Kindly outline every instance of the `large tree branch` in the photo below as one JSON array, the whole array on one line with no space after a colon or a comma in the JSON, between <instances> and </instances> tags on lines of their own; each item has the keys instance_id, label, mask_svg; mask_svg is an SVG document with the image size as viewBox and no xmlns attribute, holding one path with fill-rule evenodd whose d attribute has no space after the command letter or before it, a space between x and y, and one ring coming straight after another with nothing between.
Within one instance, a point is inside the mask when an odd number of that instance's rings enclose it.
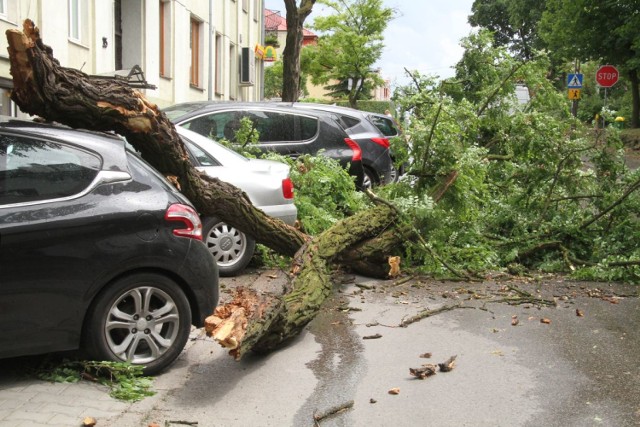
<instances>
[{"instance_id":1,"label":"large tree branch","mask_svg":"<svg viewBox=\"0 0 640 427\"><path fill-rule=\"evenodd\" d=\"M60 66L53 56L51 49L43 44L38 30L31 20L26 20L22 32L15 30L7 30L12 75L14 79L14 89L11 96L22 111L73 127L115 132L123 136L141 153L143 158L166 176L175 176L179 188L194 204L201 215L216 217L252 236L258 241L283 254L292 256L308 239L306 235L276 219L270 217L252 205L247 196L239 189L227 183L199 172L190 163L185 149L173 125L161 111L138 91L121 82L107 79L92 79L80 71Z\"/></svg>"}]
</instances>

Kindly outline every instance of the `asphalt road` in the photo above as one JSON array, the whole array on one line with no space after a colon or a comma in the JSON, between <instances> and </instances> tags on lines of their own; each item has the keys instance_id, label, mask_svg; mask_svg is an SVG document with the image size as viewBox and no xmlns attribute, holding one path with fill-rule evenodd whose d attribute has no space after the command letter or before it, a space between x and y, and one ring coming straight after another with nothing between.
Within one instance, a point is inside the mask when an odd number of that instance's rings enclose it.
<instances>
[{"instance_id":1,"label":"asphalt road","mask_svg":"<svg viewBox=\"0 0 640 427\"><path fill-rule=\"evenodd\" d=\"M175 365L155 380L158 395L128 406L121 414L98 420L97 426L140 427L155 423L160 426L396 426L640 426L640 312L639 287L564 281L555 277L479 283L445 283L419 280L379 282L357 277L355 283L345 283L300 336L280 350L266 356L248 355L235 362L225 351L199 331L194 331L193 340ZM456 355L454 369L421 379L411 375L409 369L446 361ZM446 309L400 328L399 324L426 310ZM222 279L227 289L257 278L248 274L238 279ZM332 416L326 414L336 408L345 408ZM398 394L388 393L393 388L400 389ZM271 280L266 273L258 280Z\"/></svg>"}]
</instances>

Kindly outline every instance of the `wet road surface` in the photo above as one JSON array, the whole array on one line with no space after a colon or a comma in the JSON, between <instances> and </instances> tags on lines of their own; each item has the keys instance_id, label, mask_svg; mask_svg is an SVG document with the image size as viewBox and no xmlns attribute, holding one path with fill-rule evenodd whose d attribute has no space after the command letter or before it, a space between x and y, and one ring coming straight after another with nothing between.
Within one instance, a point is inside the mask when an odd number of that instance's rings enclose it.
<instances>
[{"instance_id":1,"label":"wet road surface","mask_svg":"<svg viewBox=\"0 0 640 427\"><path fill-rule=\"evenodd\" d=\"M345 284L299 337L280 350L266 356L248 355L237 363L208 338L198 334L175 366L155 380L161 396L131 405L126 413L99 425L146 426L152 421L162 426L178 426L180 422L197 422L199 426L614 426L640 426L640 306L637 287L549 280L466 284L425 281L383 282L357 278L356 283ZM410 375L409 368L440 363L455 355L455 369L420 380ZM444 307L448 310L399 328L401 322L420 312ZM345 410L317 421L313 417L344 405ZM388 394L391 388L399 388L399 395ZM552 307L538 302L555 302ZM420 357L431 352L431 358Z\"/></svg>"}]
</instances>

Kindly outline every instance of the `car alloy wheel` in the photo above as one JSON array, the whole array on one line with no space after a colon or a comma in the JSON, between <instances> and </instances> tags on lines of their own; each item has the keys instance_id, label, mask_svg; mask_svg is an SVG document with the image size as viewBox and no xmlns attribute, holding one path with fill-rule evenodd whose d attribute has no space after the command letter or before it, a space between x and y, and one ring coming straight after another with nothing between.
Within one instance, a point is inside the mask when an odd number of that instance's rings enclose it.
<instances>
[{"instance_id":1,"label":"car alloy wheel","mask_svg":"<svg viewBox=\"0 0 640 427\"><path fill-rule=\"evenodd\" d=\"M188 300L181 287L165 276L153 273L144 273L125 277L108 286L95 300L89 312L90 316L85 335L89 352L99 360L126 361L136 365L145 365L145 375L150 375L161 371L175 360L186 344L190 330L191 320L191 312Z\"/></svg>"},{"instance_id":2,"label":"car alloy wheel","mask_svg":"<svg viewBox=\"0 0 640 427\"><path fill-rule=\"evenodd\" d=\"M233 227L215 218L209 218L204 221L203 234L203 240L212 254L219 268L219 272L221 276L233 276L239 274L249 263L254 253L255 247L255 240Z\"/></svg>"},{"instance_id":3,"label":"car alloy wheel","mask_svg":"<svg viewBox=\"0 0 640 427\"><path fill-rule=\"evenodd\" d=\"M370 171L366 168L365 167L364 173L364 177L362 187L365 189L370 189L377 185L378 184L377 180L375 180L374 176L371 171Z\"/></svg>"}]
</instances>

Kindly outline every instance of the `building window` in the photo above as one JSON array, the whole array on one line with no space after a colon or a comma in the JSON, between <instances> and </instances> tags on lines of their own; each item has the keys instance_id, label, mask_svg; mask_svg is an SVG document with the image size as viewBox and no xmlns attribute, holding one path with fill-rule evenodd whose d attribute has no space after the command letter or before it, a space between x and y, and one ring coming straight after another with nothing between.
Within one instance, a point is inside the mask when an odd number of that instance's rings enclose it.
<instances>
[{"instance_id":1,"label":"building window","mask_svg":"<svg viewBox=\"0 0 640 427\"><path fill-rule=\"evenodd\" d=\"M242 10L246 13L248 13L248 0L242 0Z\"/></svg>"},{"instance_id":2,"label":"building window","mask_svg":"<svg viewBox=\"0 0 640 427\"><path fill-rule=\"evenodd\" d=\"M81 40L81 0L69 0L69 38L77 41Z\"/></svg>"},{"instance_id":3,"label":"building window","mask_svg":"<svg viewBox=\"0 0 640 427\"><path fill-rule=\"evenodd\" d=\"M163 1L161 0L159 5L160 19L159 26L160 30L159 63L159 70L160 76L166 77L170 77L171 73L171 14L171 3L168 1Z\"/></svg>"},{"instance_id":4,"label":"building window","mask_svg":"<svg viewBox=\"0 0 640 427\"><path fill-rule=\"evenodd\" d=\"M201 29L202 23L197 20L192 18L191 21L190 41L191 55L190 84L197 87L200 87L201 65L201 59L202 55L201 48L201 37L202 33Z\"/></svg>"},{"instance_id":5,"label":"building window","mask_svg":"<svg viewBox=\"0 0 640 427\"><path fill-rule=\"evenodd\" d=\"M259 17L259 13L261 13L260 2L260 0L254 0L253 3L253 17L254 21L258 22Z\"/></svg>"},{"instance_id":6,"label":"building window","mask_svg":"<svg viewBox=\"0 0 640 427\"><path fill-rule=\"evenodd\" d=\"M222 78L223 74L223 38L220 33L216 33L215 38L215 94L223 94L223 82Z\"/></svg>"},{"instance_id":7,"label":"building window","mask_svg":"<svg viewBox=\"0 0 640 427\"><path fill-rule=\"evenodd\" d=\"M7 0L0 0L0 17L7 18Z\"/></svg>"}]
</instances>

